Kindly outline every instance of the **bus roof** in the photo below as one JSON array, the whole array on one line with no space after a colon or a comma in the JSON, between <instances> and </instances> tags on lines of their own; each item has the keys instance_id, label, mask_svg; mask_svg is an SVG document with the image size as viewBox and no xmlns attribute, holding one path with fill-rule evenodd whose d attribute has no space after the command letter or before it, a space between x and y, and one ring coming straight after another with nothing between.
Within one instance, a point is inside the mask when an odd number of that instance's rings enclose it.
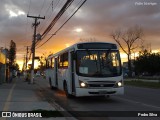
<instances>
[{"instance_id":1,"label":"bus roof","mask_svg":"<svg viewBox=\"0 0 160 120\"><path fill-rule=\"evenodd\" d=\"M107 42L78 42L80 43L76 43L72 45L71 46L64 49L54 54L49 55L48 58L48 59L54 57L52 56L56 56L63 53L73 49L118 49L116 44L115 43Z\"/></svg>"}]
</instances>

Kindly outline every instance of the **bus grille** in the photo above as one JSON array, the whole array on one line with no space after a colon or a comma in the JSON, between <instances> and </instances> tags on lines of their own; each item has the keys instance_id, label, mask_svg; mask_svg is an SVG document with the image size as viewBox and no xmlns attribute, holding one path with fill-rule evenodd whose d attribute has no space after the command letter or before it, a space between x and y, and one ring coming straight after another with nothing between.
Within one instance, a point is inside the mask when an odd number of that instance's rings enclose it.
<instances>
[{"instance_id":1,"label":"bus grille","mask_svg":"<svg viewBox=\"0 0 160 120\"><path fill-rule=\"evenodd\" d=\"M114 87L115 83L115 81L91 81L89 82L88 83L88 87L91 88L103 88L110 87Z\"/></svg>"}]
</instances>

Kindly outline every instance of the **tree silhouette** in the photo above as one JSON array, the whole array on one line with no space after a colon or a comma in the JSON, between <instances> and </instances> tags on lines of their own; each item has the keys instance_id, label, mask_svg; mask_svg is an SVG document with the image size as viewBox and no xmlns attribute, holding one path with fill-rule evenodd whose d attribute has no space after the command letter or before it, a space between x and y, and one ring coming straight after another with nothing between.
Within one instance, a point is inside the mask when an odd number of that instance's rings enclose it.
<instances>
[{"instance_id":1,"label":"tree silhouette","mask_svg":"<svg viewBox=\"0 0 160 120\"><path fill-rule=\"evenodd\" d=\"M137 41L142 40L143 32L142 28L136 25L136 26L131 27L126 30L120 30L122 29L115 30L115 31L111 33L111 37L113 38L123 51L123 52L127 54L128 62L129 76L132 76L132 70L131 61L131 57L132 51L136 49L137 47L138 49Z\"/></svg>"},{"instance_id":2,"label":"tree silhouette","mask_svg":"<svg viewBox=\"0 0 160 120\"><path fill-rule=\"evenodd\" d=\"M154 75L158 73L159 75L160 71L160 53L153 53L149 52L146 50L144 50L142 54L142 51L141 53L137 58L135 62L135 69L138 74L147 73L149 75Z\"/></svg>"},{"instance_id":3,"label":"tree silhouette","mask_svg":"<svg viewBox=\"0 0 160 120\"><path fill-rule=\"evenodd\" d=\"M12 68L13 68L14 64L15 64L16 54L16 44L12 39L10 42L9 56L9 67Z\"/></svg>"}]
</instances>

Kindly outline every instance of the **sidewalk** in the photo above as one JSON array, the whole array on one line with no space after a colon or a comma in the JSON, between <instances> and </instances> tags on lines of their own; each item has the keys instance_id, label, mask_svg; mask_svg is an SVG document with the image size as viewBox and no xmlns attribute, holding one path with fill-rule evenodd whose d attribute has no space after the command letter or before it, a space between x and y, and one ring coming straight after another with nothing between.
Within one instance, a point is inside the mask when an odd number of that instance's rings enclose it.
<instances>
[{"instance_id":1,"label":"sidewalk","mask_svg":"<svg viewBox=\"0 0 160 120\"><path fill-rule=\"evenodd\" d=\"M28 84L28 82L25 82L22 76L19 80L19 78L14 78L12 82L13 83L5 83L1 85L0 86L0 111L4 111L8 112L12 111L13 112L21 112L37 110L37 109L48 110L56 111L56 109L46 101L39 99L36 93L37 91L37 87L39 87L35 84ZM5 120L9 120L28 119L26 120L31 119L37 120L41 119L56 120L66 120L66 118L64 117L45 118L20 118L16 117L14 118L0 118L0 120L2 119Z\"/></svg>"}]
</instances>

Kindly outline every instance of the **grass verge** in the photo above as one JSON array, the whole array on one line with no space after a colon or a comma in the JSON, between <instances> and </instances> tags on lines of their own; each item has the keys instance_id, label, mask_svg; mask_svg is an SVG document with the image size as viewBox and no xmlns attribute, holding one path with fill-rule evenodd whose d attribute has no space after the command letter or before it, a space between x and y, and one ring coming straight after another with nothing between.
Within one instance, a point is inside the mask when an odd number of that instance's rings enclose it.
<instances>
[{"instance_id":1,"label":"grass verge","mask_svg":"<svg viewBox=\"0 0 160 120\"><path fill-rule=\"evenodd\" d=\"M137 80L133 80L129 81L124 81L125 86L126 85L129 85L141 87L153 88L160 89L160 83L149 82L139 81L141 80L135 81Z\"/></svg>"}]
</instances>

